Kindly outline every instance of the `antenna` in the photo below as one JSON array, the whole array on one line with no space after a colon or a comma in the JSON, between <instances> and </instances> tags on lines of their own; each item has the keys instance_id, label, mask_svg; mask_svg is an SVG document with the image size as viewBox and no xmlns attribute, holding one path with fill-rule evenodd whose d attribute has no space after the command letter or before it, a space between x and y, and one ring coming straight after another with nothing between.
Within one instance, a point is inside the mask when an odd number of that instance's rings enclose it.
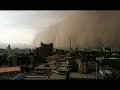
<instances>
[{"instance_id":1,"label":"antenna","mask_svg":"<svg viewBox=\"0 0 120 90\"><path fill-rule=\"evenodd\" d=\"M59 40L60 42L59 37L59 32L58 34L58 56L59 58L60 49L60 45L59 44L60 44Z\"/></svg>"},{"instance_id":2,"label":"antenna","mask_svg":"<svg viewBox=\"0 0 120 90\"><path fill-rule=\"evenodd\" d=\"M70 37L70 49L71 47L71 35Z\"/></svg>"},{"instance_id":3,"label":"antenna","mask_svg":"<svg viewBox=\"0 0 120 90\"><path fill-rule=\"evenodd\" d=\"M70 44L69 49L71 53L71 34L70 36Z\"/></svg>"},{"instance_id":4,"label":"antenna","mask_svg":"<svg viewBox=\"0 0 120 90\"><path fill-rule=\"evenodd\" d=\"M59 33L58 35L58 54L59 54ZM58 56L59 56L59 55L58 55Z\"/></svg>"}]
</instances>

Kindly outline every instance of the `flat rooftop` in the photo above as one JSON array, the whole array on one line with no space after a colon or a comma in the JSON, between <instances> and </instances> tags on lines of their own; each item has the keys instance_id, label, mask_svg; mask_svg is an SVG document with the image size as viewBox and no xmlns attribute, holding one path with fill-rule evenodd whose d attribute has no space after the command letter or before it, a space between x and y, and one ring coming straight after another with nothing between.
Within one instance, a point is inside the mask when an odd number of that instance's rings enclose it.
<instances>
[{"instance_id":1,"label":"flat rooftop","mask_svg":"<svg viewBox=\"0 0 120 90\"><path fill-rule=\"evenodd\" d=\"M48 74L42 74L34 73L34 72L29 75L25 77L27 78L24 78L24 80L47 80L48 78Z\"/></svg>"},{"instance_id":2,"label":"flat rooftop","mask_svg":"<svg viewBox=\"0 0 120 90\"><path fill-rule=\"evenodd\" d=\"M44 65L40 65L34 69L55 69L57 67L54 65L49 65L49 67L47 67Z\"/></svg>"},{"instance_id":3,"label":"flat rooftop","mask_svg":"<svg viewBox=\"0 0 120 90\"><path fill-rule=\"evenodd\" d=\"M65 80L66 79L66 75L62 75L52 72L54 73L51 73L50 77L49 75L49 80Z\"/></svg>"},{"instance_id":4,"label":"flat rooftop","mask_svg":"<svg viewBox=\"0 0 120 90\"><path fill-rule=\"evenodd\" d=\"M16 75L12 76L14 75L2 75L0 78L6 80L11 80L11 78L12 78Z\"/></svg>"},{"instance_id":5,"label":"flat rooftop","mask_svg":"<svg viewBox=\"0 0 120 90\"><path fill-rule=\"evenodd\" d=\"M96 79L95 76L95 72L86 74L84 74L77 72L70 72L69 77L71 79Z\"/></svg>"},{"instance_id":6,"label":"flat rooftop","mask_svg":"<svg viewBox=\"0 0 120 90\"><path fill-rule=\"evenodd\" d=\"M0 73L8 72L21 71L21 70L19 66L16 66L12 67L1 67L0 69Z\"/></svg>"},{"instance_id":7,"label":"flat rooftop","mask_svg":"<svg viewBox=\"0 0 120 90\"><path fill-rule=\"evenodd\" d=\"M53 64L57 61L55 60L47 62L49 64Z\"/></svg>"},{"instance_id":8,"label":"flat rooftop","mask_svg":"<svg viewBox=\"0 0 120 90\"><path fill-rule=\"evenodd\" d=\"M48 76L34 76L30 75L25 78L23 79L26 80L47 80L48 78Z\"/></svg>"},{"instance_id":9,"label":"flat rooftop","mask_svg":"<svg viewBox=\"0 0 120 90\"><path fill-rule=\"evenodd\" d=\"M33 78L35 77L31 78L27 77L23 80L48 80L48 78Z\"/></svg>"},{"instance_id":10,"label":"flat rooftop","mask_svg":"<svg viewBox=\"0 0 120 90\"><path fill-rule=\"evenodd\" d=\"M61 66L57 69L64 70L66 70L68 68L66 67Z\"/></svg>"},{"instance_id":11,"label":"flat rooftop","mask_svg":"<svg viewBox=\"0 0 120 90\"><path fill-rule=\"evenodd\" d=\"M29 75L34 76L40 76L41 75L48 76L49 73L38 73L34 72Z\"/></svg>"}]
</instances>

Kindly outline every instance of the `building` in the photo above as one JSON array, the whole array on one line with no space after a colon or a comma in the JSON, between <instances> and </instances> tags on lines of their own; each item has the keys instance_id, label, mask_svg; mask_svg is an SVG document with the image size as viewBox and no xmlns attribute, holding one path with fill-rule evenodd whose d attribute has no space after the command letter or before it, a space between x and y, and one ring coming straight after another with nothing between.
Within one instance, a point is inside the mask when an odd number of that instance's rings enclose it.
<instances>
[{"instance_id":1,"label":"building","mask_svg":"<svg viewBox=\"0 0 120 90\"><path fill-rule=\"evenodd\" d=\"M8 54L10 55L11 54L11 50L10 43L7 48Z\"/></svg>"},{"instance_id":2,"label":"building","mask_svg":"<svg viewBox=\"0 0 120 90\"><path fill-rule=\"evenodd\" d=\"M35 51L35 56L37 57L41 56L39 55L40 51L40 48L36 48Z\"/></svg>"},{"instance_id":3,"label":"building","mask_svg":"<svg viewBox=\"0 0 120 90\"><path fill-rule=\"evenodd\" d=\"M0 75L6 75L19 73L21 72L21 70L19 66L15 66L13 67L1 67L0 70Z\"/></svg>"},{"instance_id":4,"label":"building","mask_svg":"<svg viewBox=\"0 0 120 90\"><path fill-rule=\"evenodd\" d=\"M9 80L23 80L26 76L26 74L22 73L20 73L16 75Z\"/></svg>"},{"instance_id":5,"label":"building","mask_svg":"<svg viewBox=\"0 0 120 90\"><path fill-rule=\"evenodd\" d=\"M50 75L48 76L48 80L65 80L66 78L66 74L58 74L60 73L56 71L52 71Z\"/></svg>"},{"instance_id":6,"label":"building","mask_svg":"<svg viewBox=\"0 0 120 90\"><path fill-rule=\"evenodd\" d=\"M30 49L26 48L25 50L25 54L29 54L30 53Z\"/></svg>"},{"instance_id":7,"label":"building","mask_svg":"<svg viewBox=\"0 0 120 90\"><path fill-rule=\"evenodd\" d=\"M45 57L50 56L53 54L53 44L52 43L48 44L45 44L41 43L40 54L41 57Z\"/></svg>"},{"instance_id":8,"label":"building","mask_svg":"<svg viewBox=\"0 0 120 90\"><path fill-rule=\"evenodd\" d=\"M70 81L71 79L78 80L96 80L95 73L95 72L90 73L86 74L81 73L77 72L70 72L69 77Z\"/></svg>"},{"instance_id":9,"label":"building","mask_svg":"<svg viewBox=\"0 0 120 90\"><path fill-rule=\"evenodd\" d=\"M83 73L87 74L89 72L88 63L86 59L82 59L79 65L80 65L80 72Z\"/></svg>"},{"instance_id":10,"label":"building","mask_svg":"<svg viewBox=\"0 0 120 90\"><path fill-rule=\"evenodd\" d=\"M0 54L2 55L3 54L7 54L7 50L5 49L0 48Z\"/></svg>"},{"instance_id":11,"label":"building","mask_svg":"<svg viewBox=\"0 0 120 90\"><path fill-rule=\"evenodd\" d=\"M112 52L112 48L110 47L103 47L102 50L104 52Z\"/></svg>"},{"instance_id":12,"label":"building","mask_svg":"<svg viewBox=\"0 0 120 90\"><path fill-rule=\"evenodd\" d=\"M35 59L34 55L30 55L30 64L34 64L35 60Z\"/></svg>"},{"instance_id":13,"label":"building","mask_svg":"<svg viewBox=\"0 0 120 90\"><path fill-rule=\"evenodd\" d=\"M36 48L35 52L35 56L38 57L45 57L53 55L53 44L52 43L48 44L45 44L41 43L41 47L37 48Z\"/></svg>"},{"instance_id":14,"label":"building","mask_svg":"<svg viewBox=\"0 0 120 90\"><path fill-rule=\"evenodd\" d=\"M36 48L35 53L35 62L39 62L40 59L42 63L43 62L46 60L43 58L53 55L53 44L52 43L48 44L45 44L41 43L41 47Z\"/></svg>"},{"instance_id":15,"label":"building","mask_svg":"<svg viewBox=\"0 0 120 90\"><path fill-rule=\"evenodd\" d=\"M102 60L104 60L106 58L104 57L96 57L96 61L99 61L101 64Z\"/></svg>"},{"instance_id":16,"label":"building","mask_svg":"<svg viewBox=\"0 0 120 90\"><path fill-rule=\"evenodd\" d=\"M17 65L21 65L26 64L26 65L30 64L30 56L18 56L17 59Z\"/></svg>"}]
</instances>

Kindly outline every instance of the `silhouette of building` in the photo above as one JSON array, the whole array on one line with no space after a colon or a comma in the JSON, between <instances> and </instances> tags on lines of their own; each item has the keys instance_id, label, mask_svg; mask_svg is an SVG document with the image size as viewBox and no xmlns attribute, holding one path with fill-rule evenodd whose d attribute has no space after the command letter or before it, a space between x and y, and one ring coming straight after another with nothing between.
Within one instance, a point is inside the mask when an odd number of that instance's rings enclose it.
<instances>
[{"instance_id":1,"label":"silhouette of building","mask_svg":"<svg viewBox=\"0 0 120 90\"><path fill-rule=\"evenodd\" d=\"M8 54L10 55L11 54L11 50L10 43L7 48Z\"/></svg>"},{"instance_id":2,"label":"silhouette of building","mask_svg":"<svg viewBox=\"0 0 120 90\"><path fill-rule=\"evenodd\" d=\"M48 44L45 44L41 43L41 47L37 48L36 48L35 52L35 56L38 57L46 57L52 55L53 55L53 44L52 43Z\"/></svg>"},{"instance_id":3,"label":"silhouette of building","mask_svg":"<svg viewBox=\"0 0 120 90\"><path fill-rule=\"evenodd\" d=\"M53 54L53 44L52 43L48 44L45 44L41 43L40 51L40 55L41 57L45 57L49 56Z\"/></svg>"},{"instance_id":4,"label":"silhouette of building","mask_svg":"<svg viewBox=\"0 0 120 90\"><path fill-rule=\"evenodd\" d=\"M48 44L45 44L41 43L41 47L36 48L35 51L35 62L39 62L40 59L43 63L45 61L44 57L45 59L45 57L53 55L53 44L52 43Z\"/></svg>"}]
</instances>

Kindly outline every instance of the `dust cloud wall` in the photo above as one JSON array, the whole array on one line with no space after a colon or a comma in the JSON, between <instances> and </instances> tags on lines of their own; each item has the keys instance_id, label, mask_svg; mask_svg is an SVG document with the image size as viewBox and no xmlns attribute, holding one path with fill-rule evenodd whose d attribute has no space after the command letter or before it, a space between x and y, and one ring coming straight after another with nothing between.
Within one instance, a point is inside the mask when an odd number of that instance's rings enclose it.
<instances>
[{"instance_id":1,"label":"dust cloud wall","mask_svg":"<svg viewBox=\"0 0 120 90\"><path fill-rule=\"evenodd\" d=\"M55 48L69 48L70 42L70 35L71 37L71 44L72 48L93 48L110 47L119 48L120 46L120 11L80 11L74 13L68 17L64 18L65 19L60 22L55 24L49 25L51 26L44 28L46 29L41 32L38 32L33 40L33 43L32 43L35 47L40 46L40 42L47 43L53 42Z\"/></svg>"}]
</instances>

